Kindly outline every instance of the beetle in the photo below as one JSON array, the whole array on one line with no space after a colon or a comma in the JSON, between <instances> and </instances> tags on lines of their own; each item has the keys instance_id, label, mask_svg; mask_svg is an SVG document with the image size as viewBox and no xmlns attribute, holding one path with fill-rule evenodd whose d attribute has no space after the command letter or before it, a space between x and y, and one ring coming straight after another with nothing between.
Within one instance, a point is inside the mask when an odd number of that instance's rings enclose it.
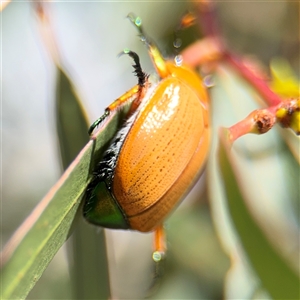
<instances>
[{"instance_id":1,"label":"beetle","mask_svg":"<svg viewBox=\"0 0 300 300\"><path fill-rule=\"evenodd\" d=\"M142 232L155 231L155 252L159 257L164 254L165 248L164 242L163 223L172 210L177 206L194 185L201 174L206 160L210 142L209 98L202 80L197 73L183 64L177 56L175 62L165 60L154 43L149 38L145 36L140 18L130 14L129 18L139 31L141 37L147 46L149 53L160 79L157 83L151 82L148 75L142 71L138 56L135 52L128 50L122 51L134 60L133 68L138 80L138 84L106 108L104 115L95 121L89 129L89 134L109 116L110 112L129 102L130 108L126 121L116 134L94 171L92 179L87 188L83 210L83 215L88 222L107 228L136 230Z\"/></svg>"}]
</instances>

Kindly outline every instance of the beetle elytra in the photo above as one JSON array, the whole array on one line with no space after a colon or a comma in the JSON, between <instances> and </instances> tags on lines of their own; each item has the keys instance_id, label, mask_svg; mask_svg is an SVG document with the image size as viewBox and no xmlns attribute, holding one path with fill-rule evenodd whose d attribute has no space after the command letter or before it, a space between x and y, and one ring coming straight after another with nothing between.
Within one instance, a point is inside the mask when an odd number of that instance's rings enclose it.
<instances>
[{"instance_id":1,"label":"beetle elytra","mask_svg":"<svg viewBox=\"0 0 300 300\"><path fill-rule=\"evenodd\" d=\"M130 15L130 19L138 29L147 47L157 72L161 79L158 83L152 83L146 74L142 71L137 54L129 50L123 51L134 59L133 67L138 78L138 84L114 102L106 109L105 114L93 123L89 131L90 134L109 114L113 110L129 102L131 106L126 122L114 137L95 170L93 178L87 189L84 209L84 217L91 223L108 228L136 230L142 232L156 231L156 250L163 252L164 246L160 239L163 235L162 230L162 225L165 219L191 189L199 177L203 168L209 148L210 133L209 126L209 99L205 88L200 77L187 66L164 60L155 44L145 37L141 25L141 20Z\"/></svg>"}]
</instances>

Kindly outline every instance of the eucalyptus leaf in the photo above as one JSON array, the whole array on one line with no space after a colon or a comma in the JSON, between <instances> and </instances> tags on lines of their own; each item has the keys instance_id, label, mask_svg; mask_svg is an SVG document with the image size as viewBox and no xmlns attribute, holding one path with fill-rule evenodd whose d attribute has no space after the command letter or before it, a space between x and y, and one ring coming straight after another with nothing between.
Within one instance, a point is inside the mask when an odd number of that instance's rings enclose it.
<instances>
[{"instance_id":1,"label":"eucalyptus leaf","mask_svg":"<svg viewBox=\"0 0 300 300\"><path fill-rule=\"evenodd\" d=\"M285 141L290 150L293 155L295 159L298 163L300 166L300 137L295 135L295 133L291 131L293 130L279 128L279 131L282 137Z\"/></svg>"},{"instance_id":2,"label":"eucalyptus leaf","mask_svg":"<svg viewBox=\"0 0 300 300\"><path fill-rule=\"evenodd\" d=\"M45 269L56 253L70 235L73 221L80 206L82 196L90 180L90 173L101 156L105 148L119 127L123 120L126 107L117 111L113 111L101 125L101 127L97 134L87 144L67 169L59 180L52 188L18 229L4 248L2 253L1 278L1 299L24 299L40 277Z\"/></svg>"},{"instance_id":3,"label":"eucalyptus leaf","mask_svg":"<svg viewBox=\"0 0 300 300\"><path fill-rule=\"evenodd\" d=\"M84 221L80 210L74 231L68 243L68 256L73 295L75 299L106 299L110 298L109 278L108 269L108 262L106 250L106 243L104 231L100 230ZM83 146L85 145L89 138L87 133L89 128L84 108L70 80L61 68L58 68L57 85L56 110L57 132L62 164L64 170L69 165Z\"/></svg>"},{"instance_id":4,"label":"eucalyptus leaf","mask_svg":"<svg viewBox=\"0 0 300 300\"><path fill-rule=\"evenodd\" d=\"M227 198L229 211L240 240L253 268L259 277L264 287L274 299L299 299L299 278L293 270L289 266L287 262L281 257L268 240L252 216L249 212L248 208L245 204L244 199L238 178L239 176L236 169L235 158L230 152L230 148L226 142L225 138L221 136L220 141L219 156L219 160L225 191Z\"/></svg>"},{"instance_id":5,"label":"eucalyptus leaf","mask_svg":"<svg viewBox=\"0 0 300 300\"><path fill-rule=\"evenodd\" d=\"M61 158L63 169L66 169L73 160L88 141L89 137L87 133L88 127L88 123L86 113L78 97L70 80L63 70L59 66L57 69L57 81L56 104L56 125Z\"/></svg>"},{"instance_id":6,"label":"eucalyptus leaf","mask_svg":"<svg viewBox=\"0 0 300 300\"><path fill-rule=\"evenodd\" d=\"M298 228L297 209L299 205L299 166L278 132L278 125L269 132L261 136L250 134L241 138L235 142L232 148L235 155L235 163L238 167L239 188L242 189L249 210L254 217L256 223L263 231L267 239L271 241L273 247L283 254L286 264L294 265L297 270L298 253L297 240ZM225 282L225 298L235 298L250 299L260 285L260 279L255 274L240 243L240 239L228 207L227 198L222 187L222 180L216 159L218 155L218 130L220 126L229 127L248 115L250 111L258 108L256 100L260 99L251 86L234 73L231 69L224 65L220 65L215 76L215 87L211 90L213 123L212 136L213 141L208 162L208 178L209 192L213 218L214 222L219 233L220 239L225 250L230 257L235 257ZM244 232L245 236L251 234L251 226L249 232ZM239 284L235 284L237 277ZM285 130L286 135L290 132Z\"/></svg>"}]
</instances>

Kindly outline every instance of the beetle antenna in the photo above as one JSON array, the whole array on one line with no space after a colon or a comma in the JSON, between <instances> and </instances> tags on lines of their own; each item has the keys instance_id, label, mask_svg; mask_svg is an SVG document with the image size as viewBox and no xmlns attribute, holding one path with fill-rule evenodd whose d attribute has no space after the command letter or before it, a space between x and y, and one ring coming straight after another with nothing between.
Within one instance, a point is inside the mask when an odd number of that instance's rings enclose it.
<instances>
[{"instance_id":1,"label":"beetle antenna","mask_svg":"<svg viewBox=\"0 0 300 300\"><path fill-rule=\"evenodd\" d=\"M142 27L142 21L140 17L136 17L133 13L129 13L127 17L131 22L137 29L139 33L139 35L142 41L147 47L151 58L153 62L160 77L163 78L167 76L169 71L168 70L164 59L161 53L155 43L150 40L145 34Z\"/></svg>"},{"instance_id":2,"label":"beetle antenna","mask_svg":"<svg viewBox=\"0 0 300 300\"><path fill-rule=\"evenodd\" d=\"M140 17L136 17L133 13L129 13L127 16L127 17L130 21L137 29L142 42L144 42L148 48L151 47L152 43L149 38L145 35L142 25L142 21Z\"/></svg>"},{"instance_id":3,"label":"beetle antenna","mask_svg":"<svg viewBox=\"0 0 300 300\"><path fill-rule=\"evenodd\" d=\"M138 54L128 49L124 49L119 55L120 56L124 54L130 55L129 56L132 58L134 62L133 66L134 70L134 74L137 76L138 80L138 84L140 87L144 87L145 85L146 80L148 76L142 69L142 68L140 64L140 60Z\"/></svg>"},{"instance_id":4,"label":"beetle antenna","mask_svg":"<svg viewBox=\"0 0 300 300\"><path fill-rule=\"evenodd\" d=\"M185 29L190 27L196 24L196 15L188 11L186 11L182 16L179 23L174 31L174 35L173 46L175 49L177 53L182 45L182 41L180 37L181 32Z\"/></svg>"}]
</instances>

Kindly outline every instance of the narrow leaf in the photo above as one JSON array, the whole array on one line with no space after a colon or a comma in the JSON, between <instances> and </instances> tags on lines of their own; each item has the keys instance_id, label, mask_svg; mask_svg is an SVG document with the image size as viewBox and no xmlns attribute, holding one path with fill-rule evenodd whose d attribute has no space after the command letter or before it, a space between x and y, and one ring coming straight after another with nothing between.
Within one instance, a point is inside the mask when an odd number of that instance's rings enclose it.
<instances>
[{"instance_id":1,"label":"narrow leaf","mask_svg":"<svg viewBox=\"0 0 300 300\"><path fill-rule=\"evenodd\" d=\"M75 216L80 204L82 196L90 179L90 172L101 156L109 141L113 136L123 120L126 109L123 109L112 112L108 118L104 121L101 128L93 140L89 141L59 180L19 228L7 244L1 254L1 299L24 299L40 277L51 260L58 250L69 236L71 227Z\"/></svg>"},{"instance_id":2,"label":"narrow leaf","mask_svg":"<svg viewBox=\"0 0 300 300\"><path fill-rule=\"evenodd\" d=\"M77 299L110 299L108 266L105 236L103 230L97 231L95 227L87 224L80 215L74 227L74 231L68 243L68 247L70 271L73 290L73 296ZM66 169L76 156L82 147L85 145L89 138L87 133L88 129L86 114L80 101L69 79L60 67L58 70L56 108L57 130L63 169Z\"/></svg>"},{"instance_id":3,"label":"narrow leaf","mask_svg":"<svg viewBox=\"0 0 300 300\"><path fill-rule=\"evenodd\" d=\"M63 168L66 169L89 139L87 132L88 128L88 123L86 115L81 103L78 98L69 79L60 67L58 68L57 77L57 86L56 109L56 113L57 131Z\"/></svg>"},{"instance_id":4,"label":"narrow leaf","mask_svg":"<svg viewBox=\"0 0 300 300\"><path fill-rule=\"evenodd\" d=\"M282 137L285 141L295 159L298 163L300 166L300 140L299 136L296 136L292 130L279 128L279 131Z\"/></svg>"},{"instance_id":5,"label":"narrow leaf","mask_svg":"<svg viewBox=\"0 0 300 300\"><path fill-rule=\"evenodd\" d=\"M283 258L277 253L253 218L245 204L243 195L239 185L237 173L235 168L234 157L230 151L224 136L221 135L219 151L219 162L230 214L243 247L250 261L252 266L261 280L262 284L274 299L299 299L299 278L290 268Z\"/></svg>"}]
</instances>

